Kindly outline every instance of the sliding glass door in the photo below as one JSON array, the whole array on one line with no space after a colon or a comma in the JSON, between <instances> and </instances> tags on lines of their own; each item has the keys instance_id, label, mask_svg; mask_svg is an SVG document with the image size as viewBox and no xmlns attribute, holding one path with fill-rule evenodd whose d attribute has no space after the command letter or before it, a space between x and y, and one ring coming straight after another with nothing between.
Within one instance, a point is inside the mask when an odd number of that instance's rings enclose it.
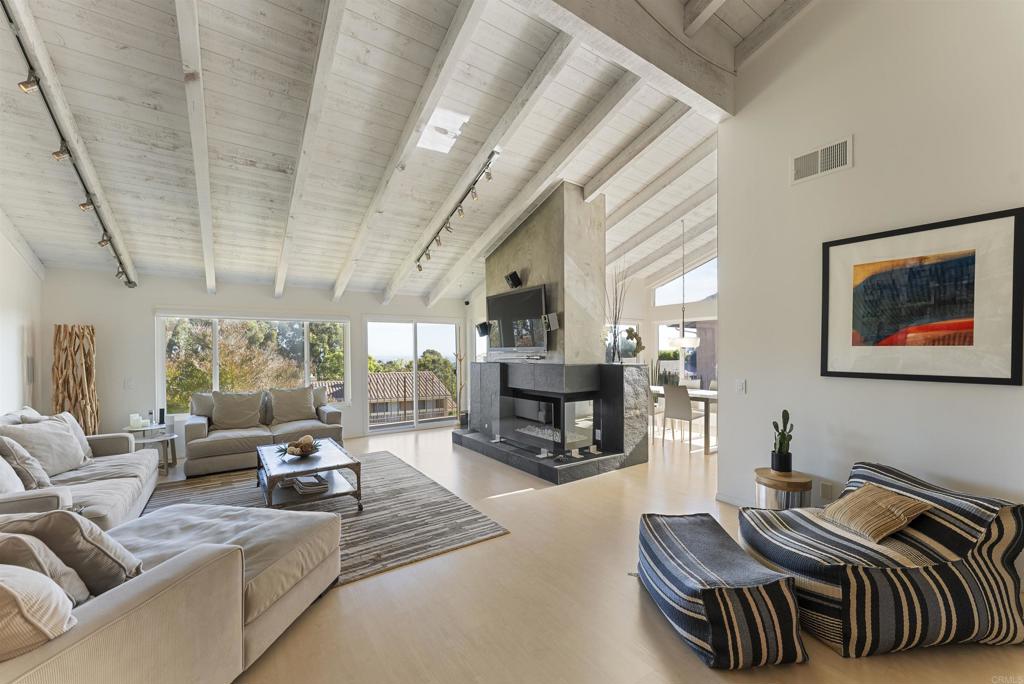
<instances>
[{"instance_id":1,"label":"sliding glass door","mask_svg":"<svg viewBox=\"0 0 1024 684\"><path fill-rule=\"evenodd\" d=\"M458 416L457 326L452 323L432 323L381 321L369 321L367 326L368 374L368 419L370 429L412 428L424 423L448 421Z\"/></svg>"}]
</instances>

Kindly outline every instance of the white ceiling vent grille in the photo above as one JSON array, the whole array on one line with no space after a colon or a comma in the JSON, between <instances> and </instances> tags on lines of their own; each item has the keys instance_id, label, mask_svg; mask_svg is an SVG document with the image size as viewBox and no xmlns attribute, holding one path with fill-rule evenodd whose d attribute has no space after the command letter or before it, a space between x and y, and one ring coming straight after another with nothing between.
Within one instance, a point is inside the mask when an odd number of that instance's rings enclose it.
<instances>
[{"instance_id":1,"label":"white ceiling vent grille","mask_svg":"<svg viewBox=\"0 0 1024 684\"><path fill-rule=\"evenodd\" d=\"M853 162L852 136L843 140L826 145L792 159L790 176L792 185L823 175L851 167Z\"/></svg>"}]
</instances>

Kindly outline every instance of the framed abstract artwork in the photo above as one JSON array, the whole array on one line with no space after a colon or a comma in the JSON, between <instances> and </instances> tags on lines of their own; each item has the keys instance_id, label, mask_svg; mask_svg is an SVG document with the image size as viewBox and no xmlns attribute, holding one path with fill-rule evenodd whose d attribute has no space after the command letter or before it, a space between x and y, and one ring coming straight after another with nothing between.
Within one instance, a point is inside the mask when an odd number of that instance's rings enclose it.
<instances>
[{"instance_id":1,"label":"framed abstract artwork","mask_svg":"<svg viewBox=\"0 0 1024 684\"><path fill-rule=\"evenodd\" d=\"M1024 207L1009 210L864 235L823 243L821 370L822 376L1014 385L1022 385L1022 337L1024 333Z\"/></svg>"}]
</instances>

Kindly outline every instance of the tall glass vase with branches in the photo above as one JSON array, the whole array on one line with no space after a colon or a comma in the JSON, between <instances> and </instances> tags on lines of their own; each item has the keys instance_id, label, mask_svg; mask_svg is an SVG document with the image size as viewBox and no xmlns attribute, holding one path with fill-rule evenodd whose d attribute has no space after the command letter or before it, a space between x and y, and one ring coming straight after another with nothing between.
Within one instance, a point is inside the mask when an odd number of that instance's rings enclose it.
<instances>
[{"instance_id":1,"label":"tall glass vase with branches","mask_svg":"<svg viewBox=\"0 0 1024 684\"><path fill-rule=\"evenodd\" d=\"M610 281L606 281L606 299L607 315L612 327L612 363L621 363L619 331L628 288L628 282L621 267L617 266L613 271Z\"/></svg>"}]
</instances>

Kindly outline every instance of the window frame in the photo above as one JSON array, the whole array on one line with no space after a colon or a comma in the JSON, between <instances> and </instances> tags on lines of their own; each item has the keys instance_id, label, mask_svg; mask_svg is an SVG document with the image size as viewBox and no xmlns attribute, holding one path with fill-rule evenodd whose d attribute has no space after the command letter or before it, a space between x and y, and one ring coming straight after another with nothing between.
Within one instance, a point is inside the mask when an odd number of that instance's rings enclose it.
<instances>
[{"instance_id":1,"label":"window frame","mask_svg":"<svg viewBox=\"0 0 1024 684\"><path fill-rule=\"evenodd\" d=\"M331 402L330 405L343 408L352 407L351 358L351 319L346 316L325 316L321 315L303 316L266 314L223 314L214 312L172 309L159 309L154 312L156 371L155 397L157 406L166 409L166 345L167 341L165 319L172 318L205 319L212 321L212 340L211 377L212 391L219 391L219 325L221 320L303 322L304 346L304 386L309 386L311 378L309 339L309 323L339 323L343 324L345 353L344 371L345 399L340 402Z\"/></svg>"}]
</instances>

